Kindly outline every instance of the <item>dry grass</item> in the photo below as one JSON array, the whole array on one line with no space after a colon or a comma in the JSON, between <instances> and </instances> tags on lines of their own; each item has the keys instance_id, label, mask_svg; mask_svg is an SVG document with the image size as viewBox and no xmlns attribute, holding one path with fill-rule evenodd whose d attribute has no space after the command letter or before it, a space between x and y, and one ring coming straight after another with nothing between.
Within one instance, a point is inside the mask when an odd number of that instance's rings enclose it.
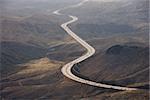
<instances>
[{"instance_id":1,"label":"dry grass","mask_svg":"<svg viewBox=\"0 0 150 100\"><path fill-rule=\"evenodd\" d=\"M43 58L39 60L35 60L28 63L23 66L27 66L26 67L24 70L20 71L17 73L15 73L20 75L21 74L30 74L36 72L36 73L41 72L52 70L58 69L59 68L61 64L64 64L61 62L51 61L47 58Z\"/></svg>"}]
</instances>

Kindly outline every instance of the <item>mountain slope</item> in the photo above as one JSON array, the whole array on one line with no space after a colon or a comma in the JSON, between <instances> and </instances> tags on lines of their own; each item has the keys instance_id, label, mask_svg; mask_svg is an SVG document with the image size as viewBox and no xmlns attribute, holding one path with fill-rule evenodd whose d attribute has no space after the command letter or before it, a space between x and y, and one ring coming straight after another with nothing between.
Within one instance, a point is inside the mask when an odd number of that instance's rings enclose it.
<instances>
[{"instance_id":1,"label":"mountain slope","mask_svg":"<svg viewBox=\"0 0 150 100\"><path fill-rule=\"evenodd\" d=\"M131 84L147 82L147 84L149 80L148 76L149 70L148 72L149 62L149 48L147 47L132 46L126 45L115 45L106 50L105 53L100 52L90 59L78 65L82 67L80 68L79 66L79 69L82 75L83 75L90 78L90 79L101 82L109 82L114 81L111 83L116 84L114 83L121 85L127 85ZM115 80L119 80L117 79L121 79L117 82L115 82ZM136 73L140 73L139 74L133 75L131 75ZM91 73L91 69L93 70ZM145 71L142 71L143 69ZM140 72L141 70L141 73L138 72ZM145 70L146 69L148 70ZM145 77L146 76L148 77ZM129 79L131 80L128 80Z\"/></svg>"},{"instance_id":2,"label":"mountain slope","mask_svg":"<svg viewBox=\"0 0 150 100\"><path fill-rule=\"evenodd\" d=\"M11 72L12 74L13 70L12 72L13 69L15 72L16 68L18 69L20 68L15 67L17 63L18 64L19 64L27 62L33 59L37 59L42 57L46 55L47 49L45 48L35 46L28 44L15 42L11 42L3 41L2 43L1 41L1 46L2 48L0 52L1 52L1 65L2 65L0 69L1 69L1 73L3 77L4 74L4 76L8 76L6 75L11 73L8 73Z\"/></svg>"}]
</instances>

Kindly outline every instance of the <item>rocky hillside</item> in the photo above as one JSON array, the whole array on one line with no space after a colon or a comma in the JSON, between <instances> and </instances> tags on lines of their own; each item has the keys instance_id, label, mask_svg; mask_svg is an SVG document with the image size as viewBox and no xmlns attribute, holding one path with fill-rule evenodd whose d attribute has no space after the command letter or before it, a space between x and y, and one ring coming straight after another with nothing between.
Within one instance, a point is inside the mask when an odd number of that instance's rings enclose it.
<instances>
[{"instance_id":1,"label":"rocky hillside","mask_svg":"<svg viewBox=\"0 0 150 100\"><path fill-rule=\"evenodd\" d=\"M144 83L149 81L148 75L149 71L148 69L149 65L149 48L147 47L132 46L126 45L115 45L107 49L105 53L101 52L91 58L80 64L78 65L82 67L81 68L80 70L81 74L91 78L92 79L96 80L95 81L104 82L111 81L109 82L116 80L122 83L119 84L118 82L119 85L128 85L138 83ZM131 79L130 81L126 79ZM120 81L123 80L125 81L123 82ZM91 73L90 70L93 70Z\"/></svg>"}]
</instances>

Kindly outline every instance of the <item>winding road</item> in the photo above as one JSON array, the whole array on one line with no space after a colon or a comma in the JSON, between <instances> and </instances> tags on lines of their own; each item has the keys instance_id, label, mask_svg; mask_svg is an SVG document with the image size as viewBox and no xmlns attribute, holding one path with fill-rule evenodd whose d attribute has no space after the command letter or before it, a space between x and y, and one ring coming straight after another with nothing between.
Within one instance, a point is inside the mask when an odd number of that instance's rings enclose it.
<instances>
[{"instance_id":1,"label":"winding road","mask_svg":"<svg viewBox=\"0 0 150 100\"><path fill-rule=\"evenodd\" d=\"M81 78L73 74L71 70L75 64L79 63L87 59L95 54L95 49L90 45L82 39L71 30L68 26L70 24L78 20L78 18L76 16L68 15L72 20L71 20L67 22L62 24L61 27L72 37L87 50L86 54L85 54L82 56L68 63L62 67L61 71L63 74L64 75L70 79L75 81L78 82L93 86L105 88L107 88L119 90L129 90L127 91L137 90L137 88L122 87L120 86L109 85L95 82ZM64 15L60 13L60 11L66 9L71 8L78 7L82 5L89 0L85 0L83 1L78 4L74 5L61 9L54 11L53 14L60 15Z\"/></svg>"}]
</instances>

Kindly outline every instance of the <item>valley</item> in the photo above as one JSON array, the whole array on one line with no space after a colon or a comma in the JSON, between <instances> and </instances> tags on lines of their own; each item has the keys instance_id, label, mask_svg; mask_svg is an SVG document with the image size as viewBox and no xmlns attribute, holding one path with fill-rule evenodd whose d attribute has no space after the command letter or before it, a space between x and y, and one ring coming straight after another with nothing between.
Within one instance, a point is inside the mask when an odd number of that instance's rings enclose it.
<instances>
[{"instance_id":1,"label":"valley","mask_svg":"<svg viewBox=\"0 0 150 100\"><path fill-rule=\"evenodd\" d=\"M23 0L17 1L5 0L2 4L7 7L1 6L3 8L2 15L0 19L2 23L2 31L0 31L1 36L0 40L1 46L1 65L0 70L1 74L0 85L0 95L3 100L35 100L80 100L84 99L104 100L149 100L149 52L148 19L148 9L147 4L148 0L132 0L130 1L126 0L122 2L119 0L115 1L111 0L107 2L95 0L90 0L82 5L61 11L59 11L65 15L57 15L53 14L53 11L68 6L77 4L81 2L81 0L54 1L50 0L51 1L43 0L44 1L34 0L30 3ZM79 77L96 82L111 85L115 85L126 87L137 88L140 90L134 91L122 91L100 87L95 87L73 81L63 75L61 71L62 67L68 63L82 56L86 53L86 49L82 47L79 43L66 33L60 25L70 20L71 20L67 15L78 16L78 21L70 24L67 26L77 35L82 38L94 48L96 52L92 57L75 65L74 69Z\"/></svg>"}]
</instances>

